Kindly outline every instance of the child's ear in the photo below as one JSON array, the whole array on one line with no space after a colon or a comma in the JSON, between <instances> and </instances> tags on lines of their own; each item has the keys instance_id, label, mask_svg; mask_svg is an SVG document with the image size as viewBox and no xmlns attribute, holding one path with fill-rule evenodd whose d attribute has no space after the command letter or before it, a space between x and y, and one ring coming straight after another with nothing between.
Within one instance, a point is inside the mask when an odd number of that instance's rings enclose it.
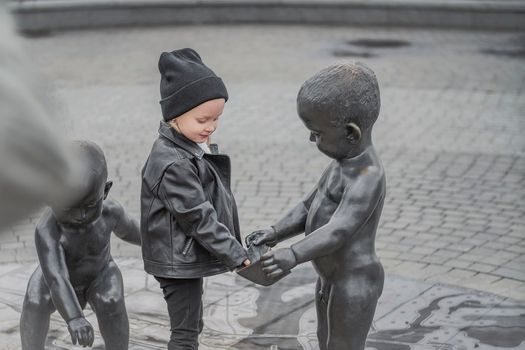
<instances>
[{"instance_id":1,"label":"child's ear","mask_svg":"<svg viewBox=\"0 0 525 350\"><path fill-rule=\"evenodd\" d=\"M346 129L347 139L349 139L352 143L356 143L359 142L362 136L361 129L354 123L350 122L345 125Z\"/></svg>"},{"instance_id":2,"label":"child's ear","mask_svg":"<svg viewBox=\"0 0 525 350\"><path fill-rule=\"evenodd\" d=\"M111 181L107 181L104 188L104 199L106 199L111 188L113 184L113 182Z\"/></svg>"}]
</instances>

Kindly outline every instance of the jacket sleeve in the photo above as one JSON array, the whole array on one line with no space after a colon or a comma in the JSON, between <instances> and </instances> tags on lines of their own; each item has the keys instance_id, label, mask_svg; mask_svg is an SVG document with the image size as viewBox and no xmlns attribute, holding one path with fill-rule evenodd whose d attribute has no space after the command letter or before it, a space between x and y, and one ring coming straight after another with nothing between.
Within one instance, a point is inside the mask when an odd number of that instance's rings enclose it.
<instances>
[{"instance_id":1,"label":"jacket sleeve","mask_svg":"<svg viewBox=\"0 0 525 350\"><path fill-rule=\"evenodd\" d=\"M188 159L180 159L169 166L166 170L160 183L158 192L160 200L175 218L185 233L196 240L202 246L231 269L241 265L247 257L245 250L226 226L219 222L214 208L205 195L198 175L196 166Z\"/></svg>"}]
</instances>

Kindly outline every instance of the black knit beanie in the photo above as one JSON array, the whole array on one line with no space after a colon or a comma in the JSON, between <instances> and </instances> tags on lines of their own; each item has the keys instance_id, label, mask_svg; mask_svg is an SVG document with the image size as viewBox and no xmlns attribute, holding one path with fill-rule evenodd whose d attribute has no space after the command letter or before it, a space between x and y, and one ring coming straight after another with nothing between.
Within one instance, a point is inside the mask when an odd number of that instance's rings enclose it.
<instances>
[{"instance_id":1,"label":"black knit beanie","mask_svg":"<svg viewBox=\"0 0 525 350\"><path fill-rule=\"evenodd\" d=\"M221 79L209 68L203 63L200 56L195 50L188 48L168 52L163 52L160 57L158 66L161 75L160 88L161 99L160 103L164 120L167 121L178 116L207 101L214 99L221 98L228 99L228 94L225 86Z\"/></svg>"}]
</instances>

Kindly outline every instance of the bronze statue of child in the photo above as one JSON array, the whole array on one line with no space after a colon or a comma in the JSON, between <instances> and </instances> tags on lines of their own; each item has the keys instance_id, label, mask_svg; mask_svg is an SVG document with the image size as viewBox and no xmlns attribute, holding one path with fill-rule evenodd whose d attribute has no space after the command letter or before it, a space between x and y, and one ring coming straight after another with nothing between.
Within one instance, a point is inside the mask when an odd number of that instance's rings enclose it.
<instances>
[{"instance_id":1,"label":"bronze statue of child","mask_svg":"<svg viewBox=\"0 0 525 350\"><path fill-rule=\"evenodd\" d=\"M100 330L107 350L128 350L129 334L129 324L124 299L123 283L121 273L110 253L110 238L113 231L120 239L140 246L140 233L137 221L128 216L121 205L113 199L107 197L113 182L107 180L107 166L103 151L95 144L88 141L74 141L71 148L79 161L79 169L74 188L74 200L70 207L53 207L46 210L37 225L35 235L37 253L40 264L30 278L25 296L20 323L22 350L43 350L49 327L50 316L56 309L67 323L73 344L92 346L94 339L93 328L84 316L83 310L88 302L96 314Z\"/></svg>"},{"instance_id":2,"label":"bronze statue of child","mask_svg":"<svg viewBox=\"0 0 525 350\"><path fill-rule=\"evenodd\" d=\"M385 174L379 158L373 146L371 137L372 127L378 116L380 107L379 87L375 75L371 69L359 63L334 65L319 72L303 84L298 94L297 103L298 113L310 134L310 141L315 142L321 152L333 159L315 187L305 198L270 229L255 231L247 237L247 244L266 244L272 246L283 240L304 232L306 237L287 248L278 249L268 252L262 257L263 269L269 277L276 278L288 272L298 264L311 260L319 276L316 288L316 305L318 320L318 337L320 350L363 350L368 332L372 322L377 302L382 292L385 273L375 251L374 241L385 195Z\"/></svg>"}]
</instances>

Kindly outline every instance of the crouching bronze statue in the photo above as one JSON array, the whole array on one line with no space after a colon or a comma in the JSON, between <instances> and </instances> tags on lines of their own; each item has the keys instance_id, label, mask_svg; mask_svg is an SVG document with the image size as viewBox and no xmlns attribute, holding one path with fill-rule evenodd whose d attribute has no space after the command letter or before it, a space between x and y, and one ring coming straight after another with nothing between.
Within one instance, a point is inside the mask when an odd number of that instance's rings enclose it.
<instances>
[{"instance_id":1,"label":"crouching bronze statue","mask_svg":"<svg viewBox=\"0 0 525 350\"><path fill-rule=\"evenodd\" d=\"M113 182L107 180L107 167L103 151L93 142L81 141L72 143L72 148L80 163L75 189L72 194L75 198L69 207L54 207L46 210L37 225L35 235L37 252L40 264L30 278L25 296L20 323L22 350L44 350L51 315L56 309L67 323L73 344L92 346L94 339L93 328L84 316L83 310L88 302L96 314L101 334L108 350L128 350L129 334L129 325L125 306L122 276L110 253L110 239L112 231L121 239L140 246L140 235L137 221L127 215L121 205L107 196Z\"/></svg>"}]
</instances>

